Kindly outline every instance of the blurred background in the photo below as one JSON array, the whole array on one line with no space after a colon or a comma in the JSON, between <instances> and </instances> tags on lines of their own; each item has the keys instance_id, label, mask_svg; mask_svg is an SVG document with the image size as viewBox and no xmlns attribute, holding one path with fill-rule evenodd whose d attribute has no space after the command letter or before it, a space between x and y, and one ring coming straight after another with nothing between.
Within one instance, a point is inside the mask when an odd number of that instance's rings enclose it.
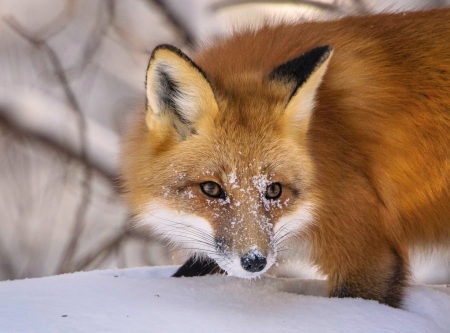
<instances>
[{"instance_id":1,"label":"blurred background","mask_svg":"<svg viewBox=\"0 0 450 333\"><path fill-rule=\"evenodd\" d=\"M230 32L232 27L257 23L268 17L283 20L327 19L344 15L450 6L449 0L330 0L314 1L182 0L0 0L0 280L38 277L75 271L106 268L177 264L187 259L156 240L127 229L128 213L121 201L117 186L118 155L120 139L131 119L144 105L144 85L145 71L151 50L158 44L167 43L177 46L188 53L206 41L211 41ZM417 259L413 265L417 281L431 283L450 283L449 257L440 260Z\"/></svg>"}]
</instances>

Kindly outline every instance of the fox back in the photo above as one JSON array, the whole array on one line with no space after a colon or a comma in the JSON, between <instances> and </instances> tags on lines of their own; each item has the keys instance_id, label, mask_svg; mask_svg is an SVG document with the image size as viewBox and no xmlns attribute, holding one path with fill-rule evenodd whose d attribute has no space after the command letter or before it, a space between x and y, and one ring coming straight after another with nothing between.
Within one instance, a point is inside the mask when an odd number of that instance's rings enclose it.
<instances>
[{"instance_id":1,"label":"fox back","mask_svg":"<svg viewBox=\"0 0 450 333\"><path fill-rule=\"evenodd\" d=\"M206 257L229 275L251 278L264 273L274 265L282 253L296 255L296 248L307 246L312 263L328 278L329 296L373 299L395 307L400 306L409 274L408 250L412 247L433 248L450 244L450 9L344 18L338 21L283 24L240 32L206 47L190 58L169 44L157 47L151 56L146 79L147 110L128 133L123 152L123 181L126 199L136 217L136 224L200 258Z\"/></svg>"}]
</instances>

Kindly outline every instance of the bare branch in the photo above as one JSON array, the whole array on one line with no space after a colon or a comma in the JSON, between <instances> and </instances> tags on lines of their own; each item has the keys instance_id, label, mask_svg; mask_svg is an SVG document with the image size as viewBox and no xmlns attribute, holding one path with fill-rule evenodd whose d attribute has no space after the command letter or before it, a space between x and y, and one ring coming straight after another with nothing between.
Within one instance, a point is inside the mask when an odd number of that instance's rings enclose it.
<instances>
[{"instance_id":1,"label":"bare branch","mask_svg":"<svg viewBox=\"0 0 450 333\"><path fill-rule=\"evenodd\" d=\"M71 239L67 245L62 257L57 273L64 273L71 272L71 262L75 254L83 230L86 222L87 209L89 207L92 195L92 191L91 180L93 175L92 173L92 169L88 167L85 167L83 180L82 187L81 200L79 204L75 215L73 227L71 234Z\"/></svg>"},{"instance_id":2,"label":"bare branch","mask_svg":"<svg viewBox=\"0 0 450 333\"><path fill-rule=\"evenodd\" d=\"M332 3L327 3L310 0L290 0L282 1L284 0L279 1L275 0L226 0L228 1L217 2L219 3L212 4L210 8L214 11L220 10L221 9L227 7L244 4L260 3L271 4L294 4L298 5L311 6L319 9L332 11L339 12L343 9L335 1Z\"/></svg>"},{"instance_id":3,"label":"bare branch","mask_svg":"<svg viewBox=\"0 0 450 333\"><path fill-rule=\"evenodd\" d=\"M361 14L369 14L370 12L364 0L352 0L353 4L356 9L356 13L357 12Z\"/></svg>"},{"instance_id":4,"label":"bare branch","mask_svg":"<svg viewBox=\"0 0 450 333\"><path fill-rule=\"evenodd\" d=\"M119 138L116 134L91 120L86 118L87 153L82 155L76 124L76 116L74 111L68 106L47 97L35 91L16 88L10 93L4 92L0 94L0 120L4 125L18 133L23 133L43 143L47 146L96 170L114 187L117 179Z\"/></svg>"},{"instance_id":5,"label":"bare branch","mask_svg":"<svg viewBox=\"0 0 450 333\"><path fill-rule=\"evenodd\" d=\"M4 275L4 278L9 279L13 279L17 277L17 276L13 262L9 256L8 257L8 252L4 249L1 243L0 244L0 266Z\"/></svg>"},{"instance_id":6,"label":"bare branch","mask_svg":"<svg viewBox=\"0 0 450 333\"><path fill-rule=\"evenodd\" d=\"M179 18L171 9L165 2L164 0L147 0L151 3L160 9L165 15L169 22L176 31L182 36L185 41L189 46L194 47L197 45L197 39L191 28L187 25L181 20Z\"/></svg>"},{"instance_id":7,"label":"bare branch","mask_svg":"<svg viewBox=\"0 0 450 333\"><path fill-rule=\"evenodd\" d=\"M4 19L9 26L38 49L45 51L55 71L55 75L64 91L67 100L77 117L79 139L80 139L80 152L82 160L86 160L87 152L87 139L86 130L87 124L78 102L69 84L67 77L60 60L55 51L42 39L28 32L15 18L10 16ZM90 183L92 178L92 169L86 166L84 169L84 174L82 186L81 200L75 215L72 236L66 248L63 252L62 259L58 271L60 273L68 272L68 268L76 250L81 233L84 228L87 209L91 200L92 192L92 188Z\"/></svg>"},{"instance_id":8,"label":"bare branch","mask_svg":"<svg viewBox=\"0 0 450 333\"><path fill-rule=\"evenodd\" d=\"M307 6L312 7L323 10L328 11L339 13L347 13L353 11L357 13L363 14L368 12L367 6L364 4L364 0L352 0L351 5L345 6L340 1L336 0L328 3L319 1L309 0L243 0L228 0L220 2L211 5L211 10L216 11L221 9L227 7L244 4L290 4L302 6Z\"/></svg>"},{"instance_id":9,"label":"bare branch","mask_svg":"<svg viewBox=\"0 0 450 333\"><path fill-rule=\"evenodd\" d=\"M46 52L51 63L55 70L55 74L61 85L63 89L66 96L68 102L76 113L81 113L79 106L74 94L70 88L68 81L61 63L58 57L52 48L47 44L45 40L29 32L12 16L9 16L2 19L17 33L29 42L35 47ZM81 120L80 127L83 127Z\"/></svg>"},{"instance_id":10,"label":"bare branch","mask_svg":"<svg viewBox=\"0 0 450 333\"><path fill-rule=\"evenodd\" d=\"M123 229L110 239L102 244L96 249L90 252L84 257L73 264L71 271L79 271L84 269L88 267L94 261L99 259L103 255L111 253L114 249L119 247L121 242L125 240L129 234L125 229Z\"/></svg>"},{"instance_id":11,"label":"bare branch","mask_svg":"<svg viewBox=\"0 0 450 333\"><path fill-rule=\"evenodd\" d=\"M46 39L50 38L59 33L70 23L74 16L76 6L79 4L79 0L66 0L64 7L60 13L52 20L39 29L35 35L37 36L41 36L41 38Z\"/></svg>"},{"instance_id":12,"label":"bare branch","mask_svg":"<svg viewBox=\"0 0 450 333\"><path fill-rule=\"evenodd\" d=\"M107 32L109 27L112 23L114 18L115 12L115 0L104 0L100 2L101 6L98 11L97 18L97 22L86 43L86 47L82 53L82 57L79 64L73 68L69 69L68 72L72 75L78 75L83 72L89 63L90 63L102 44L102 41Z\"/></svg>"}]
</instances>

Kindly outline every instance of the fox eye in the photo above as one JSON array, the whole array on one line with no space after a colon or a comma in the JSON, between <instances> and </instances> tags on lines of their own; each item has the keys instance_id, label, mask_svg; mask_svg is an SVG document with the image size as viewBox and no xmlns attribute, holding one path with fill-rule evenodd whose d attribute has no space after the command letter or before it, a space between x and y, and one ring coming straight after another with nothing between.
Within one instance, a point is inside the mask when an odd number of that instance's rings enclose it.
<instances>
[{"instance_id":1,"label":"fox eye","mask_svg":"<svg viewBox=\"0 0 450 333\"><path fill-rule=\"evenodd\" d=\"M219 184L216 183L211 181L207 181L207 182L202 183L201 182L200 187L202 191L206 196L214 198L223 198L225 195L222 189Z\"/></svg>"},{"instance_id":2,"label":"fox eye","mask_svg":"<svg viewBox=\"0 0 450 333\"><path fill-rule=\"evenodd\" d=\"M265 194L266 199L274 200L278 199L281 195L282 191L282 188L280 183L273 183L266 187L266 196Z\"/></svg>"}]
</instances>

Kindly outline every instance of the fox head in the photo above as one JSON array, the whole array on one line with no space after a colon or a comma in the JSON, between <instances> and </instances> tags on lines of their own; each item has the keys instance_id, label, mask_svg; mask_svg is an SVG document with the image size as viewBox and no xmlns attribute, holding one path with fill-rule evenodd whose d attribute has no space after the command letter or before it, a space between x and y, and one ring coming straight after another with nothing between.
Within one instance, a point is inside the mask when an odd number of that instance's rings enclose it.
<instances>
[{"instance_id":1,"label":"fox head","mask_svg":"<svg viewBox=\"0 0 450 333\"><path fill-rule=\"evenodd\" d=\"M123 175L127 199L136 216L137 225L145 228L184 250L211 258L230 275L249 278L258 276L266 271L276 262L277 252L285 238L303 233L314 220L314 200L311 188L314 177L313 163L306 146L306 135L314 107L316 93L332 54L330 46L319 47L275 68L269 73L248 72L238 73L208 73L175 47L163 45L154 50L149 63L146 80L146 114L128 138L124 152Z\"/></svg>"}]
</instances>

